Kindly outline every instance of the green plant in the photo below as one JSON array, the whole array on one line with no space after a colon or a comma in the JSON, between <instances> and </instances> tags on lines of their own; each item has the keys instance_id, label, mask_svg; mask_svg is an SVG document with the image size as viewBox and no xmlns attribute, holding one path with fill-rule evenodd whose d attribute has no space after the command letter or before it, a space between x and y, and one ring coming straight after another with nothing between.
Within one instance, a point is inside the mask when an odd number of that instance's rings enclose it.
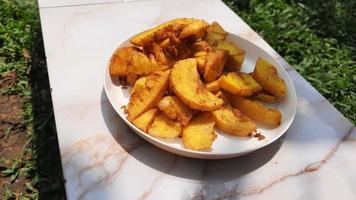
<instances>
[{"instance_id":1,"label":"green plant","mask_svg":"<svg viewBox=\"0 0 356 200\"><path fill-rule=\"evenodd\" d=\"M356 54L356 11L356 1L352 0L297 0L300 4L305 10L309 17L310 26L319 36L327 38L328 37L336 38L339 42L345 45L349 48ZM355 57L352 58L355 60Z\"/></svg>"}]
</instances>

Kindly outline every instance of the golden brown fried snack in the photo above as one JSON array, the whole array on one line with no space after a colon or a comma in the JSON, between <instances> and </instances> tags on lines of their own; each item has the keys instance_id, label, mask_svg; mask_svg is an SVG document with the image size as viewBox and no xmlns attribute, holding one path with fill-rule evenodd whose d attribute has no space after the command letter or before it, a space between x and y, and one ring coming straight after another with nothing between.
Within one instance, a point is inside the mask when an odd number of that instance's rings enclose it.
<instances>
[{"instance_id":1,"label":"golden brown fried snack","mask_svg":"<svg viewBox=\"0 0 356 200\"><path fill-rule=\"evenodd\" d=\"M218 50L211 51L207 53L206 59L204 73L204 78L207 82L211 82L215 80L221 75L226 62L228 57L228 55L226 51L217 49Z\"/></svg>"},{"instance_id":2,"label":"golden brown fried snack","mask_svg":"<svg viewBox=\"0 0 356 200\"><path fill-rule=\"evenodd\" d=\"M207 84L206 85L207 90L209 90L209 91L214 93L219 91L220 90L220 86L219 85L218 80L214 80L216 81L213 81Z\"/></svg>"},{"instance_id":3,"label":"golden brown fried snack","mask_svg":"<svg viewBox=\"0 0 356 200\"><path fill-rule=\"evenodd\" d=\"M282 116L281 112L276 109L268 108L264 106L264 105L257 101L250 100L234 95L230 97L230 98L234 107L239 109L243 114L247 116L253 120L269 125L273 126L277 126L280 125Z\"/></svg>"},{"instance_id":4,"label":"golden brown fried snack","mask_svg":"<svg viewBox=\"0 0 356 200\"><path fill-rule=\"evenodd\" d=\"M144 112L156 106L157 104L163 96L168 86L169 80L169 70L164 71L158 71L153 73L148 76L143 87L141 86L134 86L135 90L132 93L130 97L130 101L127 107L128 113L128 119L131 121L137 117Z\"/></svg>"},{"instance_id":5,"label":"golden brown fried snack","mask_svg":"<svg viewBox=\"0 0 356 200\"><path fill-rule=\"evenodd\" d=\"M228 96L229 95L226 95L223 91L219 90L221 91L218 91L215 95L223 100L224 103L223 104L224 106L229 108L230 106L231 108L231 102Z\"/></svg>"},{"instance_id":6,"label":"golden brown fried snack","mask_svg":"<svg viewBox=\"0 0 356 200\"><path fill-rule=\"evenodd\" d=\"M183 126L186 126L189 122L193 115L191 110L186 106L175 96L166 96L162 98L158 104L158 108L162 111L172 120L176 120L180 122Z\"/></svg>"},{"instance_id":7,"label":"golden brown fried snack","mask_svg":"<svg viewBox=\"0 0 356 200\"><path fill-rule=\"evenodd\" d=\"M220 109L212 112L212 114L215 120L217 128L227 133L237 136L246 136L256 130L256 125L247 117L242 115L237 111L232 110L231 108L224 107Z\"/></svg>"},{"instance_id":8,"label":"golden brown fried snack","mask_svg":"<svg viewBox=\"0 0 356 200\"><path fill-rule=\"evenodd\" d=\"M171 66L173 65L175 61L169 58L164 52L161 46L155 43L153 43L152 48L153 53L155 57L159 64L164 65Z\"/></svg>"},{"instance_id":9,"label":"golden brown fried snack","mask_svg":"<svg viewBox=\"0 0 356 200\"><path fill-rule=\"evenodd\" d=\"M131 91L130 94L136 93L145 88L145 84L147 79L147 77L142 77L140 78L135 82Z\"/></svg>"},{"instance_id":10,"label":"golden brown fried snack","mask_svg":"<svg viewBox=\"0 0 356 200\"><path fill-rule=\"evenodd\" d=\"M285 96L287 92L287 88L285 83L284 80L279 77L278 76L276 68L266 60L260 57L257 61L256 66L254 70L252 75L255 80L263 87L263 89L272 94L280 98Z\"/></svg>"},{"instance_id":11,"label":"golden brown fried snack","mask_svg":"<svg viewBox=\"0 0 356 200\"><path fill-rule=\"evenodd\" d=\"M208 53L207 51L199 51L194 54L194 59L195 57L197 62L197 66L198 72L202 75L204 75L205 70L206 58L206 57Z\"/></svg>"},{"instance_id":12,"label":"golden brown fried snack","mask_svg":"<svg viewBox=\"0 0 356 200\"><path fill-rule=\"evenodd\" d=\"M109 69L110 74L116 76L126 76L128 81L132 85L137 78L137 75L146 75L151 73L155 71L162 70L169 68L169 65L163 65L158 63L153 55L148 56L139 49L134 47L124 47L117 49L113 56L112 56L110 64Z\"/></svg>"},{"instance_id":13,"label":"golden brown fried snack","mask_svg":"<svg viewBox=\"0 0 356 200\"><path fill-rule=\"evenodd\" d=\"M131 65L127 67L127 73L132 74L143 75L147 75L153 72L167 69L170 67L167 65L163 65L158 63L153 55L150 55L148 56L142 52L134 52L131 57Z\"/></svg>"},{"instance_id":14,"label":"golden brown fried snack","mask_svg":"<svg viewBox=\"0 0 356 200\"><path fill-rule=\"evenodd\" d=\"M170 80L170 84L174 92L179 98L182 102L189 106L192 109L200 110L205 111L212 111L221 108L223 101L207 90L206 88L200 79L197 69L197 63L195 58L191 58L189 59L181 60L177 62L173 67L171 71Z\"/></svg>"},{"instance_id":15,"label":"golden brown fried snack","mask_svg":"<svg viewBox=\"0 0 356 200\"><path fill-rule=\"evenodd\" d=\"M269 103L274 103L278 101L278 98L277 97L270 94L265 91L261 91L261 92L256 93L252 98L256 100L258 100L262 102Z\"/></svg>"},{"instance_id":16,"label":"golden brown fried snack","mask_svg":"<svg viewBox=\"0 0 356 200\"><path fill-rule=\"evenodd\" d=\"M203 51L208 52L213 50L212 46L210 46L210 45L207 41L203 40L199 41L198 41L193 44L194 51Z\"/></svg>"},{"instance_id":17,"label":"golden brown fried snack","mask_svg":"<svg viewBox=\"0 0 356 200\"><path fill-rule=\"evenodd\" d=\"M126 81L129 85L133 86L138 78L139 76L136 74L134 74L128 73L126 77Z\"/></svg>"},{"instance_id":18,"label":"golden brown fried snack","mask_svg":"<svg viewBox=\"0 0 356 200\"><path fill-rule=\"evenodd\" d=\"M233 71L239 71L243 62L244 58L245 51L240 48L235 44L228 42L219 40L219 41L216 42L216 47L217 49L221 49L229 52L229 56L227 62L227 69Z\"/></svg>"},{"instance_id":19,"label":"golden brown fried snack","mask_svg":"<svg viewBox=\"0 0 356 200\"><path fill-rule=\"evenodd\" d=\"M163 113L159 113L161 114L156 115L153 122L149 127L148 130L148 134L149 134L155 137L166 138L174 138L178 137L181 133L182 129L182 127L180 123L172 120L167 116Z\"/></svg>"},{"instance_id":20,"label":"golden brown fried snack","mask_svg":"<svg viewBox=\"0 0 356 200\"><path fill-rule=\"evenodd\" d=\"M122 48L118 48L113 55L110 62L109 69L110 75L117 76L126 76L127 74L127 68L130 64L131 66L131 58L134 53L135 52L139 52L140 50L134 47L120 47Z\"/></svg>"},{"instance_id":21,"label":"golden brown fried snack","mask_svg":"<svg viewBox=\"0 0 356 200\"><path fill-rule=\"evenodd\" d=\"M227 74L220 77L218 81L219 81L219 85L222 89L234 94L241 96L250 96L253 94L262 90L262 88L249 74L241 72L235 73L236 72L231 72Z\"/></svg>"},{"instance_id":22,"label":"golden brown fried snack","mask_svg":"<svg viewBox=\"0 0 356 200\"><path fill-rule=\"evenodd\" d=\"M138 128L143 131L146 132L147 132L149 125L152 123L155 116L158 110L156 107L145 112L139 116L135 119L134 119L132 123Z\"/></svg>"},{"instance_id":23,"label":"golden brown fried snack","mask_svg":"<svg viewBox=\"0 0 356 200\"><path fill-rule=\"evenodd\" d=\"M209 25L206 21L202 20L192 20L190 24L189 22L182 30L179 36L180 39L188 38L189 37L193 37L194 41L195 40L205 37L206 33L206 30Z\"/></svg>"},{"instance_id":24,"label":"golden brown fried snack","mask_svg":"<svg viewBox=\"0 0 356 200\"><path fill-rule=\"evenodd\" d=\"M215 122L210 113L202 113L192 119L188 126L184 127L183 130L182 135L184 146L189 149L196 150L207 150L211 148L213 142L216 138L217 137L215 133L214 128Z\"/></svg>"},{"instance_id":25,"label":"golden brown fried snack","mask_svg":"<svg viewBox=\"0 0 356 200\"><path fill-rule=\"evenodd\" d=\"M228 34L217 22L213 22L207 29L207 33L206 40L207 40L209 44L213 44L220 40L225 40Z\"/></svg>"},{"instance_id":26,"label":"golden brown fried snack","mask_svg":"<svg viewBox=\"0 0 356 200\"><path fill-rule=\"evenodd\" d=\"M205 36L205 32L208 25L204 20L195 19L191 18L179 18L164 23L156 27L143 32L131 38L130 41L133 45L144 47L155 42L161 41L168 38L168 34L174 32L178 32L179 38L193 37L197 39Z\"/></svg>"}]
</instances>

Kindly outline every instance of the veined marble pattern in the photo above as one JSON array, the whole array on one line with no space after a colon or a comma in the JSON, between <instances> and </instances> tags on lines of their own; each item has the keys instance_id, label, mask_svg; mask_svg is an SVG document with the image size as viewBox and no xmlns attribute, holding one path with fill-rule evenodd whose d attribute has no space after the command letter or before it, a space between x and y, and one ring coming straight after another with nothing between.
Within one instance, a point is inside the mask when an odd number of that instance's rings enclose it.
<instances>
[{"instance_id":1,"label":"veined marble pattern","mask_svg":"<svg viewBox=\"0 0 356 200\"><path fill-rule=\"evenodd\" d=\"M356 128L344 117L304 79L257 34L219 0L174 0L132 1L124 3L99 0L47 1L39 0L43 33L59 142L68 199L204 199L356 199L356 142ZM190 17L203 18L210 22L216 20L228 31L246 38L270 52L287 70L295 85L298 97L298 108L295 120L285 135L277 141L262 149L239 158L224 160L198 160L177 156L159 149L144 141L128 128L111 107L103 90L104 69L111 54L118 44L134 34L163 21L177 17Z\"/></svg>"}]
</instances>

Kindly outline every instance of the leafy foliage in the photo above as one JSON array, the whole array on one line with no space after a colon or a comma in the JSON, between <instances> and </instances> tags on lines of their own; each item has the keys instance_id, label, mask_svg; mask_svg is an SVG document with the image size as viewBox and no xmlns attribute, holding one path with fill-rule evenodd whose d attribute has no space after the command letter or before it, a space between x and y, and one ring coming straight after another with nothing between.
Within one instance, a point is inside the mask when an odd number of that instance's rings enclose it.
<instances>
[{"instance_id":1,"label":"leafy foliage","mask_svg":"<svg viewBox=\"0 0 356 200\"><path fill-rule=\"evenodd\" d=\"M352 56L352 50L341 44L337 39L330 37L320 37L313 29L315 26L315 21L310 17L309 13L301 3L288 3L282 0L278 0L264 1L256 0L240 2L230 0L225 2L236 12L254 29L278 52L302 75L320 92L338 109L347 117L355 123L356 119L356 97L355 93L356 73L356 64Z\"/></svg>"},{"instance_id":2,"label":"leafy foliage","mask_svg":"<svg viewBox=\"0 0 356 200\"><path fill-rule=\"evenodd\" d=\"M356 1L352 0L298 0L295 2L300 2L303 6L310 19L310 26L319 36L326 37L332 37L337 39L338 41L347 46L356 53L356 11Z\"/></svg>"}]
</instances>

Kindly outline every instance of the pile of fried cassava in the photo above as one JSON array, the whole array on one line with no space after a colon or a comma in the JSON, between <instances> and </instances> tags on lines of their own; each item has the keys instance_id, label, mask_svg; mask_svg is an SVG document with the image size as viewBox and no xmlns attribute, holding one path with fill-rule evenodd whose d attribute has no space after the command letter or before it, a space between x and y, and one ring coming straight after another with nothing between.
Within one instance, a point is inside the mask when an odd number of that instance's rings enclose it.
<instances>
[{"instance_id":1,"label":"pile of fried cassava","mask_svg":"<svg viewBox=\"0 0 356 200\"><path fill-rule=\"evenodd\" d=\"M203 20L187 18L178 18L162 24L154 28L141 33L130 39L132 46L118 48L112 56L109 69L111 76L118 76L128 84L132 86L130 101L126 107L127 117L130 122L149 135L160 138L182 138L184 146L189 149L198 150L207 150L211 148L213 142L216 138L215 128L232 135L240 137L248 136L256 131L256 122L272 126L280 126L282 115L277 109L265 107L265 103L276 103L285 96L287 92L286 84L278 75L275 67L262 58L257 59L254 71L250 73L241 72L240 68L244 60L245 51L236 45L225 40L228 34L216 21L210 24Z\"/></svg>"}]
</instances>

